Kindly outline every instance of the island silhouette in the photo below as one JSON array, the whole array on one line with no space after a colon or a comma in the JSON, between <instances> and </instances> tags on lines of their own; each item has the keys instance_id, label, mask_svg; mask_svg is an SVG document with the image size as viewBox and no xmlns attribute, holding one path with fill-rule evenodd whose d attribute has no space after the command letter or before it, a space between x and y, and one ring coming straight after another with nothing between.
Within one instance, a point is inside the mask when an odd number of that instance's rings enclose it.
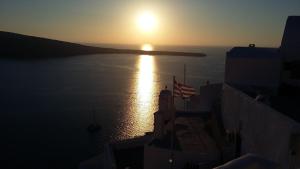
<instances>
[{"instance_id":1,"label":"island silhouette","mask_svg":"<svg viewBox=\"0 0 300 169\"><path fill-rule=\"evenodd\" d=\"M0 57L4 58L27 59L39 59L46 58L63 57L80 55L99 54L129 54L152 55L161 55L184 56L189 56L200 57L207 56L203 53L189 52L165 51L148 51L132 49L125 49L109 48L97 47L68 42L57 40L50 39L39 37L31 36L8 32L0 31Z\"/></svg>"}]
</instances>

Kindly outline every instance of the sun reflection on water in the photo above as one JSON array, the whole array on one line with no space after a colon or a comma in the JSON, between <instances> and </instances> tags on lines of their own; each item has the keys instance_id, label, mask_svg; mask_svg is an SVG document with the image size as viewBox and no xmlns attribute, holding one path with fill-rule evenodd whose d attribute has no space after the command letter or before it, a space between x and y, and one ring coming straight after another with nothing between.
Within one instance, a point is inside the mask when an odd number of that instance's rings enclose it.
<instances>
[{"instance_id":1,"label":"sun reflection on water","mask_svg":"<svg viewBox=\"0 0 300 169\"><path fill-rule=\"evenodd\" d=\"M153 90L153 73L154 65L153 56L145 55L141 55L139 59L139 72L137 76L138 76L137 89L137 98L139 102L145 104L149 103L152 98ZM147 107L139 107L144 109Z\"/></svg>"},{"instance_id":2,"label":"sun reflection on water","mask_svg":"<svg viewBox=\"0 0 300 169\"><path fill-rule=\"evenodd\" d=\"M134 95L135 101L133 106L134 112L130 113L134 113L131 119L133 123L131 127L130 135L133 136L141 135L148 131L152 131L153 127L153 114L157 107L155 98L157 99L155 95L156 87L154 82L155 80L155 57L150 55L140 55L138 59L136 65L137 67L137 71L135 75L134 89L135 89ZM146 50L148 51L153 50L153 46L146 44L141 47L142 50Z\"/></svg>"}]
</instances>

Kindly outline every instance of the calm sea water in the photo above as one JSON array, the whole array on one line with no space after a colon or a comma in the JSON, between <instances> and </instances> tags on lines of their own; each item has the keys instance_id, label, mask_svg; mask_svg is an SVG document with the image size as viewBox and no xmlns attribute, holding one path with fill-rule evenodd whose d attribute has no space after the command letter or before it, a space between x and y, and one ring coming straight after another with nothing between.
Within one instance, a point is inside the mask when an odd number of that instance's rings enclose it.
<instances>
[{"instance_id":1,"label":"calm sea water","mask_svg":"<svg viewBox=\"0 0 300 169\"><path fill-rule=\"evenodd\" d=\"M157 102L159 93L166 85L171 89L173 74L179 81L183 81L183 65L186 64L187 70L187 83L197 88L207 80L211 82L223 82L225 54L228 48L214 47L207 48L191 47L155 47L160 50L198 51L205 52L208 56L203 58L170 56L116 55L89 55L64 58L29 61L0 60L0 129L1 137L0 141L1 155L0 169L7 164L13 168L26 166L32 168L77 168L80 161L88 159L101 151L105 142L129 138L140 135L153 129L153 114L158 108ZM91 115L94 110L97 120L103 128L99 133L90 134L85 130L92 121Z\"/></svg>"}]
</instances>

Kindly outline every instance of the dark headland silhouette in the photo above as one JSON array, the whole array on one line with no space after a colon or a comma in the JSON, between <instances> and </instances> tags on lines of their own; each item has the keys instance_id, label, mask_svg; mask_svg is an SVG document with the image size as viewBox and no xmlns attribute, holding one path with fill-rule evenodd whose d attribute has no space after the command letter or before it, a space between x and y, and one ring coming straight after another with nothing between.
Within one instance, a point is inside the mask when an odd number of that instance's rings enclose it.
<instances>
[{"instance_id":1,"label":"dark headland silhouette","mask_svg":"<svg viewBox=\"0 0 300 169\"><path fill-rule=\"evenodd\" d=\"M206 55L202 53L181 52L169 51L148 51L129 49L121 49L109 48L95 47L73 43L62 41L44 38L24 35L15 33L0 31L0 57L5 58L27 59L32 58L37 59L57 57L61 57L81 55L96 54L132 54L155 55L163 55L186 56L190 56L201 57Z\"/></svg>"}]
</instances>

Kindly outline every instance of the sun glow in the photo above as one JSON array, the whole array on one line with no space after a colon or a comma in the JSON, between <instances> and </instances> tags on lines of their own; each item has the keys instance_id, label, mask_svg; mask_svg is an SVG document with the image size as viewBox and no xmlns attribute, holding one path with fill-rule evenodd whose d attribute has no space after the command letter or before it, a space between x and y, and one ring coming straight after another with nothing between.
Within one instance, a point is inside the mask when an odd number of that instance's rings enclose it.
<instances>
[{"instance_id":1,"label":"sun glow","mask_svg":"<svg viewBox=\"0 0 300 169\"><path fill-rule=\"evenodd\" d=\"M153 46L150 44L146 44L142 45L141 49L144 51L152 51L153 50Z\"/></svg>"},{"instance_id":2,"label":"sun glow","mask_svg":"<svg viewBox=\"0 0 300 169\"><path fill-rule=\"evenodd\" d=\"M143 32L149 33L154 31L157 25L157 20L155 16L152 12L148 11L146 11L142 12L138 17L137 20L137 24L140 30Z\"/></svg>"}]
</instances>

